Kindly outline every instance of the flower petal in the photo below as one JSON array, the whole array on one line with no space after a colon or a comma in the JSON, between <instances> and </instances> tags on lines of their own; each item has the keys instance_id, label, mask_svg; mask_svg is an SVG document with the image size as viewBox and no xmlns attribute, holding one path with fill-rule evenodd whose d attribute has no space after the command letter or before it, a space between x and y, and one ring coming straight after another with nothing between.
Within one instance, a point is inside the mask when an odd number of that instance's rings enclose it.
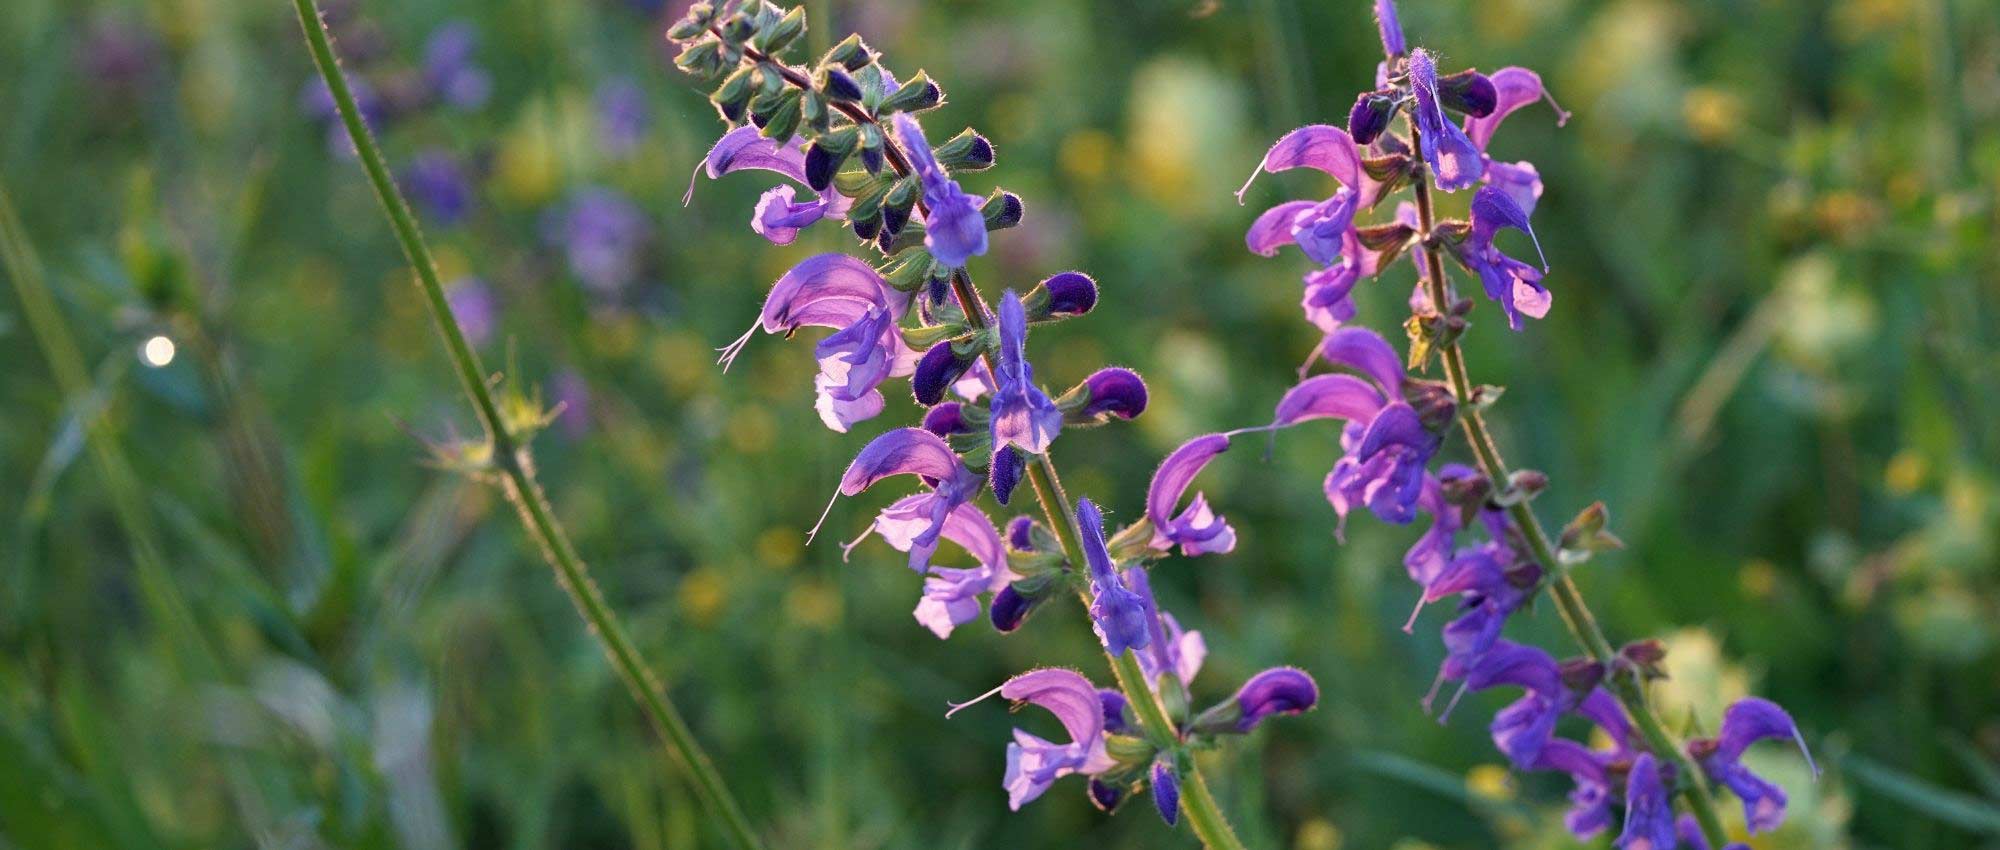
<instances>
[{"instance_id":1,"label":"flower petal","mask_svg":"<svg viewBox=\"0 0 2000 850\"><path fill-rule=\"evenodd\" d=\"M1283 427L1318 418L1337 418L1362 422L1371 421L1384 406L1384 397L1372 384L1352 375L1340 374L1323 374L1306 379L1287 392L1276 406L1273 426Z\"/></svg>"},{"instance_id":2,"label":"flower petal","mask_svg":"<svg viewBox=\"0 0 2000 850\"><path fill-rule=\"evenodd\" d=\"M1330 125L1319 124L1302 127L1288 133L1274 144L1251 177L1236 193L1239 203L1258 174L1265 172L1275 173L1300 167L1316 168L1332 176L1348 188L1358 190L1360 186L1361 166L1355 143L1346 130Z\"/></svg>"}]
</instances>

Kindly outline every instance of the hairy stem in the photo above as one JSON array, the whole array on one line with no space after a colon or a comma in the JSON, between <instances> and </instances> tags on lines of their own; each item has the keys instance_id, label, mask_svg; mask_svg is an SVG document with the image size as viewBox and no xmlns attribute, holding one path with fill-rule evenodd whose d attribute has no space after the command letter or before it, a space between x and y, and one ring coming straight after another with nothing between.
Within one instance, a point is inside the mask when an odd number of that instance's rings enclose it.
<instances>
[{"instance_id":1,"label":"hairy stem","mask_svg":"<svg viewBox=\"0 0 2000 850\"><path fill-rule=\"evenodd\" d=\"M414 273L415 284L426 303L462 386L486 431L504 493L596 639L677 762L692 778L705 807L716 813L727 835L740 849L755 850L762 846L724 781L665 692L658 676L650 669L576 553L536 479L529 450L508 428L475 353L451 312L428 247L402 195L392 179L384 157L360 115L332 47L331 40L313 0L294 0L296 11L317 69L329 88L348 135Z\"/></svg>"},{"instance_id":2,"label":"hairy stem","mask_svg":"<svg viewBox=\"0 0 2000 850\"><path fill-rule=\"evenodd\" d=\"M1607 683L1656 757L1669 760L1679 768L1677 787L1711 846L1720 847L1728 842L1703 773L1666 730L1653 708L1636 673L1618 673L1617 655L1567 571L1558 560L1548 534L1526 501L1517 501L1506 509L1539 563L1552 572L1548 590L1563 621L1581 648L1608 670ZM1455 340L1439 346L1439 355L1460 410L1457 419L1483 473L1497 487L1505 485L1511 473L1480 413L1470 405L1473 388L1462 349ZM1436 219L1422 153L1423 140L1413 118L1407 122L1415 153L1416 174L1413 180L1428 294L1433 311L1448 311L1452 297L1439 247L1431 237Z\"/></svg>"}]
</instances>

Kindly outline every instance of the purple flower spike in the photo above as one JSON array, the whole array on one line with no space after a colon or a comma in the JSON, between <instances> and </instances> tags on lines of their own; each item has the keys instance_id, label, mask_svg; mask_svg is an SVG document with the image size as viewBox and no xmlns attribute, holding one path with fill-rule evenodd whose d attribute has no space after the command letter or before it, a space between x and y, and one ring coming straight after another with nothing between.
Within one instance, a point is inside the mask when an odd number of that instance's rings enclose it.
<instances>
[{"instance_id":1,"label":"purple flower spike","mask_svg":"<svg viewBox=\"0 0 2000 850\"><path fill-rule=\"evenodd\" d=\"M1526 213L1502 188L1487 185L1476 192L1471 208L1471 229L1467 239L1456 248L1457 256L1465 266L1479 274L1487 295L1502 306L1511 328L1517 331L1522 328L1521 315L1542 318L1550 309L1551 295L1541 282L1544 273L1527 264L1501 253L1493 242L1498 230L1514 227L1528 234L1540 254L1539 242L1535 238Z\"/></svg>"},{"instance_id":2,"label":"purple flower spike","mask_svg":"<svg viewBox=\"0 0 2000 850\"><path fill-rule=\"evenodd\" d=\"M1447 121L1439 101L1437 74L1434 57L1427 51L1419 48L1410 55L1409 73L1416 100L1416 116L1421 139L1422 152L1434 175L1436 185L1443 191L1452 192L1469 187L1479 180L1484 170L1483 153L1456 124Z\"/></svg>"},{"instance_id":3,"label":"purple flower spike","mask_svg":"<svg viewBox=\"0 0 2000 850\"><path fill-rule=\"evenodd\" d=\"M1095 306L1098 296L1098 287L1088 275L1073 271L1060 273L1045 280L1041 284L1048 296L1047 312L1053 316L1078 316L1089 312Z\"/></svg>"},{"instance_id":4,"label":"purple flower spike","mask_svg":"<svg viewBox=\"0 0 2000 850\"><path fill-rule=\"evenodd\" d=\"M1392 57L1406 54L1408 50L1393 0L1375 0L1374 10L1380 37L1386 55Z\"/></svg>"},{"instance_id":5,"label":"purple flower spike","mask_svg":"<svg viewBox=\"0 0 2000 850\"><path fill-rule=\"evenodd\" d=\"M1003 447L1014 446L1030 454L1044 453L1061 428L1062 413L1043 391L1032 382L1032 369L1025 356L1026 321L1022 301L1014 291L1008 290L1003 296L999 311L999 348L996 375L998 386L991 403L991 435L996 454Z\"/></svg>"},{"instance_id":6,"label":"purple flower spike","mask_svg":"<svg viewBox=\"0 0 2000 850\"><path fill-rule=\"evenodd\" d=\"M1149 546L1166 551L1178 544L1183 555L1191 557L1209 553L1226 553L1233 550L1236 541L1235 532L1223 518L1213 512L1201 493L1197 493L1186 509L1177 515L1173 513L1190 484L1209 462L1229 447L1229 437L1224 434L1208 434L1191 439L1169 454L1155 473L1148 488L1146 514L1155 531Z\"/></svg>"},{"instance_id":7,"label":"purple flower spike","mask_svg":"<svg viewBox=\"0 0 2000 850\"><path fill-rule=\"evenodd\" d=\"M1114 418L1129 420L1135 418L1143 412L1148 402L1148 392L1143 379L1134 371L1120 367L1109 367L1099 370L1085 379L1084 386L1089 395L1089 401L1073 416L1082 421L1102 422Z\"/></svg>"},{"instance_id":8,"label":"purple flower spike","mask_svg":"<svg viewBox=\"0 0 2000 850\"><path fill-rule=\"evenodd\" d=\"M1049 710L1063 724L1072 742L1059 745L1015 728L1014 741L1007 747L1007 765L1003 786L1009 793L1009 808L1014 810L1040 796L1055 780L1070 774L1096 775L1116 766L1105 750L1103 708L1095 685L1075 671L1046 667L1016 676L995 689L1000 695L1016 703L1033 703ZM986 697L982 697L954 706L947 716Z\"/></svg>"},{"instance_id":9,"label":"purple flower spike","mask_svg":"<svg viewBox=\"0 0 2000 850\"><path fill-rule=\"evenodd\" d=\"M1747 825L1753 834L1774 829L1782 823L1788 798L1782 789L1754 774L1741 764L1740 757L1751 744L1764 739L1790 739L1796 743L1817 777L1818 770L1795 723L1783 709L1768 700L1752 697L1737 701L1725 711L1720 733L1716 738L1690 742L1689 751L1713 781L1726 786L1742 801Z\"/></svg>"},{"instance_id":10,"label":"purple flower spike","mask_svg":"<svg viewBox=\"0 0 2000 850\"><path fill-rule=\"evenodd\" d=\"M1252 730L1267 717L1275 715L1295 715L1310 710L1317 704L1318 692L1316 684L1310 675L1296 668L1282 667L1265 670L1255 675L1240 688L1234 698L1241 715L1235 726L1236 731L1246 733Z\"/></svg>"},{"instance_id":11,"label":"purple flower spike","mask_svg":"<svg viewBox=\"0 0 2000 850\"><path fill-rule=\"evenodd\" d=\"M1094 628L1108 652L1115 657L1128 651L1146 648L1151 639L1147 604L1143 598L1126 586L1117 572L1104 543L1102 515L1096 505L1089 498L1081 498L1075 509L1090 579L1091 597L1090 612Z\"/></svg>"},{"instance_id":12,"label":"purple flower spike","mask_svg":"<svg viewBox=\"0 0 2000 850\"><path fill-rule=\"evenodd\" d=\"M917 120L907 113L897 113L892 120L902 146L923 186L923 199L928 211L925 217L925 245L935 259L947 267L960 268L970 257L984 254L989 246L986 226L977 201L966 193L950 178L936 159Z\"/></svg>"},{"instance_id":13,"label":"purple flower spike","mask_svg":"<svg viewBox=\"0 0 2000 850\"><path fill-rule=\"evenodd\" d=\"M1634 761L1627 779L1625 826L1615 845L1620 850L1675 850L1677 838L1675 820L1667 787L1662 777L1660 767L1652 754L1643 752Z\"/></svg>"},{"instance_id":14,"label":"purple flower spike","mask_svg":"<svg viewBox=\"0 0 2000 850\"><path fill-rule=\"evenodd\" d=\"M1156 808L1165 823L1170 827L1177 826L1180 804L1180 795L1177 778L1173 770L1163 757L1154 761L1150 773L1150 781L1152 793Z\"/></svg>"}]
</instances>

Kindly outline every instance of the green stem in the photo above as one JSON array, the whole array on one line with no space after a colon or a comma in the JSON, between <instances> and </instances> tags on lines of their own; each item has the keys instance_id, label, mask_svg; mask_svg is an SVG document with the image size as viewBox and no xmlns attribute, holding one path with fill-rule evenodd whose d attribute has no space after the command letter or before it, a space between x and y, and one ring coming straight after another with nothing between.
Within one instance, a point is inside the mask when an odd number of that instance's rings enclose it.
<instances>
[{"instance_id":1,"label":"green stem","mask_svg":"<svg viewBox=\"0 0 2000 850\"><path fill-rule=\"evenodd\" d=\"M1607 683L1656 757L1671 760L1679 769L1678 789L1711 846L1720 847L1727 843L1726 833L1716 812L1714 798L1700 769L1669 734L1653 709L1637 673L1619 673L1616 652L1557 556L1548 534L1526 501L1511 503L1506 509L1540 564L1554 573L1548 583L1550 595L1564 623L1578 644L1608 671ZM1483 473L1498 488L1509 480L1509 469L1480 413L1469 405L1473 388L1462 350L1455 340L1439 346L1439 355L1459 407L1458 421ZM1422 157L1422 137L1413 119L1408 122L1417 170L1413 182L1429 296L1433 311L1448 311L1453 298L1445 276L1442 253L1432 237L1435 213Z\"/></svg>"},{"instance_id":2,"label":"green stem","mask_svg":"<svg viewBox=\"0 0 2000 850\"><path fill-rule=\"evenodd\" d=\"M492 445L492 459L499 472L505 494L589 628L678 763L689 772L706 807L715 812L733 843L748 850L762 846L724 781L665 692L659 678L644 661L617 614L609 606L557 520L534 474L530 452L508 429L476 355L449 309L431 254L408 207L392 179L383 154L359 114L314 0L294 0L296 11L317 68L333 96L342 121L410 265L462 387L472 403Z\"/></svg>"}]
</instances>

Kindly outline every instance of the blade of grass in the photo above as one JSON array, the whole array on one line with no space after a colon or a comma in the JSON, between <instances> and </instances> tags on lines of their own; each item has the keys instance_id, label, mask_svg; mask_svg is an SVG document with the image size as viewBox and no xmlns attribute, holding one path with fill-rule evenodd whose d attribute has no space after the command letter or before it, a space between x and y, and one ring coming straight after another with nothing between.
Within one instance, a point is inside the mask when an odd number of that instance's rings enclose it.
<instances>
[{"instance_id":1,"label":"blade of grass","mask_svg":"<svg viewBox=\"0 0 2000 850\"><path fill-rule=\"evenodd\" d=\"M313 61L333 98L348 135L412 269L417 289L427 304L444 347L491 443L491 457L508 500L514 505L527 533L536 543L608 657L666 743L668 751L692 779L698 795L736 845L747 850L762 846L732 794L666 693L657 674L645 663L617 614L609 606L575 550L532 472L534 468L527 447L510 431L475 353L450 311L430 250L390 173L386 160L360 115L335 54L330 35L313 0L293 1Z\"/></svg>"}]
</instances>

